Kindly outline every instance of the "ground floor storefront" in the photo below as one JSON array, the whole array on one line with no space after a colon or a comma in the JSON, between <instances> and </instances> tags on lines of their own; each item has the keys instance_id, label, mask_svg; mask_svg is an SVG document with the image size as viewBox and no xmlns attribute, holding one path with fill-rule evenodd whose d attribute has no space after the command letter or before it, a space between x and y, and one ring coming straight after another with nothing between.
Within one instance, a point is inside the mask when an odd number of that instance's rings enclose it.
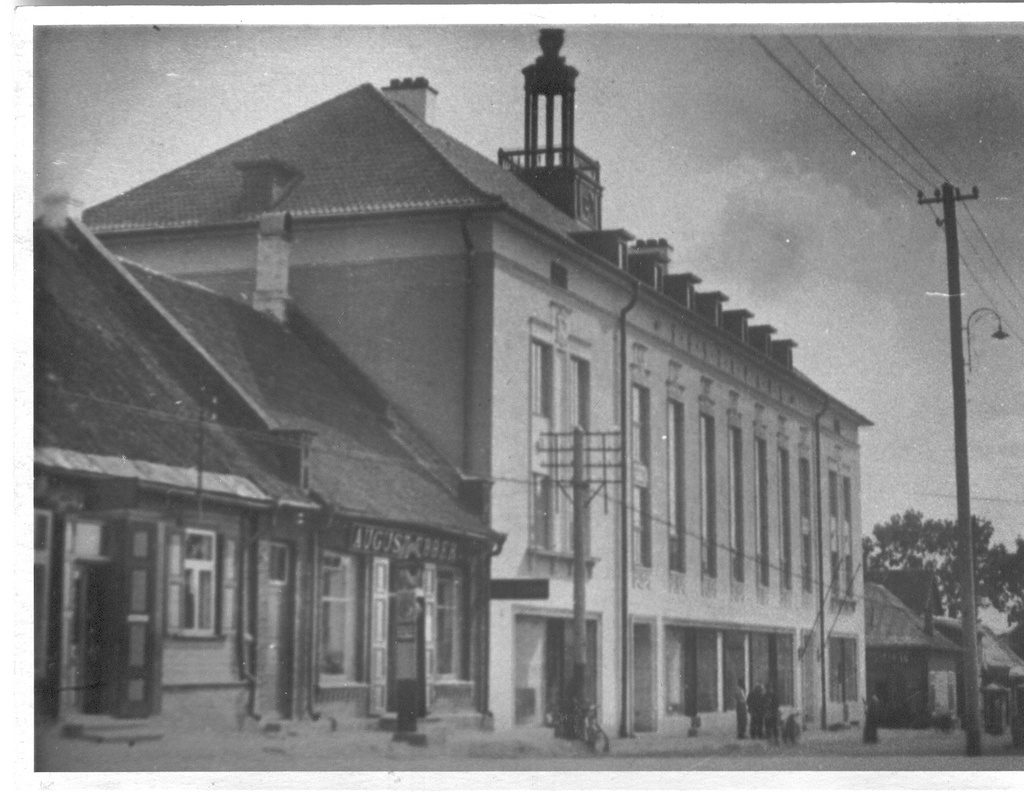
<instances>
[{"instance_id":1,"label":"ground floor storefront","mask_svg":"<svg viewBox=\"0 0 1024 802\"><path fill-rule=\"evenodd\" d=\"M738 700L752 694L773 696L783 717L794 713L803 727L820 727L821 705L825 703L827 726L863 722L864 686L862 640L856 633L830 633L822 650L815 630L722 623L661 616L635 616L630 619L626 681L627 725L633 733L736 732ZM513 727L555 727L571 673L574 631L569 611L518 607L502 617L492 633L496 651L507 644L512 650L511 671L501 676L503 658L495 651L494 675L512 686ZM594 612L587 616L587 699L596 706L600 723L610 734L620 730L622 661L620 636L607 617ZM496 707L503 702L499 687L493 697Z\"/></svg>"},{"instance_id":2,"label":"ground floor storefront","mask_svg":"<svg viewBox=\"0 0 1024 802\"><path fill-rule=\"evenodd\" d=\"M198 508L193 497L162 494L122 496L113 504L97 504L95 486L55 481L38 501L35 516L35 708L44 721L105 717L235 729L247 721L326 720L340 727L365 728L397 713L400 682L414 689L417 715L482 717L485 713L489 563L494 543L486 537L343 518L310 506L291 507L207 496Z\"/></svg>"}]
</instances>

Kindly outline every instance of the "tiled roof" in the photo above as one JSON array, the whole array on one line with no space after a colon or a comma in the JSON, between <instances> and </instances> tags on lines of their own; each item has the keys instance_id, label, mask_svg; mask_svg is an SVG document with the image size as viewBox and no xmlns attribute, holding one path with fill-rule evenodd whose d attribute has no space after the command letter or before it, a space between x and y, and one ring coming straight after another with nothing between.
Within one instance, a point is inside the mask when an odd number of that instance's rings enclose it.
<instances>
[{"instance_id":1,"label":"tiled roof","mask_svg":"<svg viewBox=\"0 0 1024 802\"><path fill-rule=\"evenodd\" d=\"M372 85L364 84L88 209L83 221L97 232L177 228L254 221L259 214L241 209L242 175L238 164L271 159L298 174L272 209L291 212L297 218L420 210L471 208L504 204L557 234L584 229L578 222L563 214L498 165L390 101Z\"/></svg>"},{"instance_id":2,"label":"tiled roof","mask_svg":"<svg viewBox=\"0 0 1024 802\"><path fill-rule=\"evenodd\" d=\"M173 486L198 465L201 401L206 390L218 391L215 373L192 356L146 309L88 241L74 236L74 228L62 233L38 226L35 233L34 366L35 403L34 442L37 452L58 468L90 473L103 466L111 476L122 476L125 464L132 463L145 475L145 465L165 466L164 473L149 472L148 480ZM280 480L241 436L246 419L230 418L221 422L239 427L205 426L202 440L204 473L245 477L267 495L287 502L309 503L301 490ZM88 455L89 464L61 464L56 455ZM110 460L123 463L117 470Z\"/></svg>"},{"instance_id":3,"label":"tiled roof","mask_svg":"<svg viewBox=\"0 0 1024 802\"><path fill-rule=\"evenodd\" d=\"M935 584L936 582L933 572L923 569L899 569L885 571L871 577L871 581L875 582L885 587L915 613L922 616L928 611L935 615L941 615L942 607Z\"/></svg>"},{"instance_id":4,"label":"tiled roof","mask_svg":"<svg viewBox=\"0 0 1024 802\"><path fill-rule=\"evenodd\" d=\"M337 354L319 350L267 316L243 304L193 284L129 264L130 274L190 332L212 357L281 428L315 433L309 461L311 489L341 510L354 516L459 532L490 533L482 521L459 506L452 491L396 435L387 417L395 414L352 365Z\"/></svg>"},{"instance_id":5,"label":"tiled roof","mask_svg":"<svg viewBox=\"0 0 1024 802\"><path fill-rule=\"evenodd\" d=\"M865 634L866 646L870 648L901 647L918 647L944 651L959 651L959 647L941 634L928 634L921 619L886 588L872 582L865 582L864 588L865 602Z\"/></svg>"}]
</instances>

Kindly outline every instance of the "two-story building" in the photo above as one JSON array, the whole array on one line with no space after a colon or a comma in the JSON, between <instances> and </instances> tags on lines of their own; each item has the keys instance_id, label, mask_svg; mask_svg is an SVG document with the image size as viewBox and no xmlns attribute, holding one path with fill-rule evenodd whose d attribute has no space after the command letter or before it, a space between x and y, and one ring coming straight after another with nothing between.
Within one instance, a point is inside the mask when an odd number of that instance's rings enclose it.
<instances>
[{"instance_id":1,"label":"two-story building","mask_svg":"<svg viewBox=\"0 0 1024 802\"><path fill-rule=\"evenodd\" d=\"M382 89L365 84L87 210L84 218L115 254L254 303L284 298L366 374L457 470L462 483L489 497L489 525L509 536L490 568L495 579L547 579L547 598L492 599L489 606L489 670L483 699L498 727L551 725L573 662L572 502L564 446L575 426L587 431L586 685L608 731L657 730L728 726L737 681L775 685L784 705L802 707L807 723L819 722L823 696L830 722L858 718L864 693L864 639L859 539L861 532L858 429L870 422L793 367L793 343L710 289L694 273L672 270L670 244L604 226L600 164L576 148L574 107L577 73L561 56L562 32L541 32L542 55L524 70L524 146L490 161L431 124L437 92L425 79L395 80ZM258 269L262 225L285 212L290 218L290 245L273 270Z\"/></svg>"}]
</instances>

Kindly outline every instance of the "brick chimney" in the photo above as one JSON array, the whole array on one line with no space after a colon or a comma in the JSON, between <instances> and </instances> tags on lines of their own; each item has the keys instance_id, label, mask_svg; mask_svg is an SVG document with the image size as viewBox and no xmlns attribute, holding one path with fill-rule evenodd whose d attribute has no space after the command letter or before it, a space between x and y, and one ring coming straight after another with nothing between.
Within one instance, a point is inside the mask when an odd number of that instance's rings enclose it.
<instances>
[{"instance_id":1,"label":"brick chimney","mask_svg":"<svg viewBox=\"0 0 1024 802\"><path fill-rule=\"evenodd\" d=\"M256 278L253 305L255 310L269 314L281 323L285 320L286 305L288 300L289 264L292 236L292 219L289 212L271 212L260 216L257 249Z\"/></svg>"},{"instance_id":2,"label":"brick chimney","mask_svg":"<svg viewBox=\"0 0 1024 802\"><path fill-rule=\"evenodd\" d=\"M400 104L407 110L428 124L433 126L434 120L437 91L430 86L426 77L411 78L407 77L402 79L392 79L389 85L380 89L390 101Z\"/></svg>"}]
</instances>

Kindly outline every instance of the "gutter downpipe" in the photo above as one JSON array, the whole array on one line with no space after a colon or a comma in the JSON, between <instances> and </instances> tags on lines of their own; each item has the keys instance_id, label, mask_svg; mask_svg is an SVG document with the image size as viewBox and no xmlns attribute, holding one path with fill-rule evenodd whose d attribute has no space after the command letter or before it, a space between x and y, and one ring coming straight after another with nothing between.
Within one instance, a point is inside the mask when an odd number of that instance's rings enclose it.
<instances>
[{"instance_id":1,"label":"gutter downpipe","mask_svg":"<svg viewBox=\"0 0 1024 802\"><path fill-rule=\"evenodd\" d=\"M628 716L629 640L628 618L629 576L629 526L630 522L627 476L629 460L626 438L628 419L627 409L628 399L626 325L626 316L637 303L639 291L639 281L632 279L632 295L627 305L622 308L619 314L620 424L620 480L621 492L620 517L621 541L620 545L621 573L621 688L619 737L631 737Z\"/></svg>"},{"instance_id":2,"label":"gutter downpipe","mask_svg":"<svg viewBox=\"0 0 1024 802\"><path fill-rule=\"evenodd\" d=\"M815 416L814 421L816 507L816 523L818 538L819 601L820 657L821 699L821 731L827 730L827 679L825 661L825 601L824 546L822 516L821 463L820 420L830 405L827 396L821 409Z\"/></svg>"}]
</instances>

